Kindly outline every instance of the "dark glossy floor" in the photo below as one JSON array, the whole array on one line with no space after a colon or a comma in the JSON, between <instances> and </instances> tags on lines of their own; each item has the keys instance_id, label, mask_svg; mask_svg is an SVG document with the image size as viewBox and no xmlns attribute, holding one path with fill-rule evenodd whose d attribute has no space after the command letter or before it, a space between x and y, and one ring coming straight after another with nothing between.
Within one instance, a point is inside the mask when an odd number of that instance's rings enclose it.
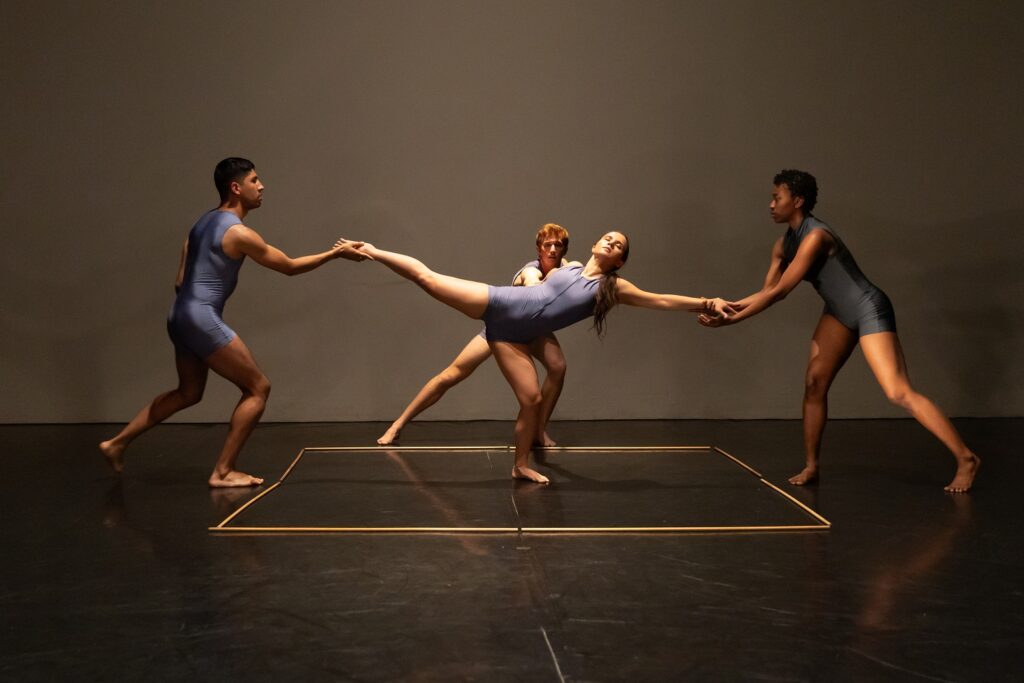
<instances>
[{"instance_id":1,"label":"dark glossy floor","mask_svg":"<svg viewBox=\"0 0 1024 683\"><path fill-rule=\"evenodd\" d=\"M223 532L332 531L360 532L365 531L476 531L524 533L654 531L778 531L810 526L827 530L828 523L782 493L720 449L687 447L579 449L547 449L535 455L551 480L547 486L525 481L509 483L511 449L425 450L421 447L379 448L304 449L279 482L216 527Z\"/></svg>"},{"instance_id":2,"label":"dark glossy floor","mask_svg":"<svg viewBox=\"0 0 1024 683\"><path fill-rule=\"evenodd\" d=\"M136 442L121 480L109 475L93 446L112 426L1 426L7 474L3 490L0 681L180 680L779 681L1024 681L1024 542L1020 496L1022 419L956 421L985 462L973 493L956 497L941 492L952 473L952 460L914 421L834 421L827 434L825 479L817 487L801 490L782 483L800 466L800 424L788 421L555 423L551 431L565 446L718 444L833 522L831 531L667 534L212 534L206 531L255 494L209 491L204 483L225 427L183 424L160 427ZM717 520L729 515L744 492L716 469L693 473L724 492L714 495L668 471L662 480L648 464L616 474L608 462L595 471L557 457L549 461L556 485L529 493L497 476L473 479L459 466L443 473L443 489L373 485L376 469L363 470L363 493L337 471L296 468L308 485L290 509L331 510L331 501L320 501L325 479L345 479L346 491L335 509L405 509L432 500L462 521L515 496L536 506L519 514L618 517L613 509L586 506L622 485L638 496L621 517L636 513L668 489L672 506L691 498L698 513ZM369 445L383 424L265 424L253 435L242 465L275 480L304 446ZM509 423L417 423L407 428L403 445L504 444L512 430ZM426 481L439 478L418 456L405 462Z\"/></svg>"}]
</instances>

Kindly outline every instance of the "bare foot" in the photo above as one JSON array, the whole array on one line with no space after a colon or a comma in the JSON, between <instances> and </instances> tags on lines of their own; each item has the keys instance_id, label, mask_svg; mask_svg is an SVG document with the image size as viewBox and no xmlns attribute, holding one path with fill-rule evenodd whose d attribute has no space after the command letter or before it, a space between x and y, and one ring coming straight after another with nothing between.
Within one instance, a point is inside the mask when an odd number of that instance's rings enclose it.
<instances>
[{"instance_id":1,"label":"bare foot","mask_svg":"<svg viewBox=\"0 0 1024 683\"><path fill-rule=\"evenodd\" d=\"M211 476L208 482L210 487L215 488L244 487L261 485L264 479L241 472L233 470L222 476L215 471Z\"/></svg>"},{"instance_id":2,"label":"bare foot","mask_svg":"<svg viewBox=\"0 0 1024 683\"><path fill-rule=\"evenodd\" d=\"M544 484L548 484L550 480L546 477L528 467L513 466L512 477L518 479L522 479Z\"/></svg>"},{"instance_id":3,"label":"bare foot","mask_svg":"<svg viewBox=\"0 0 1024 683\"><path fill-rule=\"evenodd\" d=\"M788 479L789 483L799 486L815 483L818 478L818 468L809 466L804 468L801 472Z\"/></svg>"},{"instance_id":4,"label":"bare foot","mask_svg":"<svg viewBox=\"0 0 1024 683\"><path fill-rule=\"evenodd\" d=\"M119 473L123 472L124 462L123 454L126 447L122 445L115 444L113 439L99 443L99 449L106 459L109 465L115 473Z\"/></svg>"},{"instance_id":5,"label":"bare foot","mask_svg":"<svg viewBox=\"0 0 1024 683\"><path fill-rule=\"evenodd\" d=\"M397 442L399 438L401 430L393 427L388 428L384 434L377 439L377 444L383 446L391 445Z\"/></svg>"},{"instance_id":6,"label":"bare foot","mask_svg":"<svg viewBox=\"0 0 1024 683\"><path fill-rule=\"evenodd\" d=\"M969 491L972 487L973 481L980 466L980 459L975 454L971 453L969 458L959 463L955 477L948 485L944 487L944 491L955 493L961 493Z\"/></svg>"},{"instance_id":7,"label":"bare foot","mask_svg":"<svg viewBox=\"0 0 1024 683\"><path fill-rule=\"evenodd\" d=\"M541 434L540 438L536 438L533 445L545 448L551 448L557 446L557 444L545 431Z\"/></svg>"}]
</instances>

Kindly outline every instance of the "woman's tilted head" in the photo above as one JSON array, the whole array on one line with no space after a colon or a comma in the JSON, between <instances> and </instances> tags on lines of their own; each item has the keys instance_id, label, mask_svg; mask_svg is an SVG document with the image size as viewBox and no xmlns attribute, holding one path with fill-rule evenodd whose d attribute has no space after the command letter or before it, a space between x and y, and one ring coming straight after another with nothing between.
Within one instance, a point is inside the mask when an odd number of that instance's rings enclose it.
<instances>
[{"instance_id":1,"label":"woman's tilted head","mask_svg":"<svg viewBox=\"0 0 1024 683\"><path fill-rule=\"evenodd\" d=\"M629 241L625 234L617 231L610 231L603 234L593 246L591 252L601 265L603 270L607 273L622 267L629 258Z\"/></svg>"},{"instance_id":2,"label":"woman's tilted head","mask_svg":"<svg viewBox=\"0 0 1024 683\"><path fill-rule=\"evenodd\" d=\"M594 308L594 321L593 326L599 337L603 336L607 328L605 320L607 314L617 303L617 271L625 264L629 257L630 247L629 240L623 233L616 231L608 231L592 246L592 256L602 267L604 274L599 285Z\"/></svg>"}]
</instances>

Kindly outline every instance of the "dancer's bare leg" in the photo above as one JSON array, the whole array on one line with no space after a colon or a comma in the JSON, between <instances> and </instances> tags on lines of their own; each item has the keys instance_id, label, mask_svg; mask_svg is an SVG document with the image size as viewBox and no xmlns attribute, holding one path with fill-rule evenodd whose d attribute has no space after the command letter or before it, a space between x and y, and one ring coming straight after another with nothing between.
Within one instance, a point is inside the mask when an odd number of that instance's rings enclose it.
<instances>
[{"instance_id":1,"label":"dancer's bare leg","mask_svg":"<svg viewBox=\"0 0 1024 683\"><path fill-rule=\"evenodd\" d=\"M861 345L866 359L888 399L908 411L917 421L934 435L951 451L957 462L957 471L952 481L944 487L946 491L959 493L970 490L981 461L966 445L955 428L946 416L931 400L914 390L911 385L904 355L897 335L891 331L862 336Z\"/></svg>"},{"instance_id":2,"label":"dancer's bare leg","mask_svg":"<svg viewBox=\"0 0 1024 683\"><path fill-rule=\"evenodd\" d=\"M558 444L547 434L547 426L564 384L567 366L566 361L558 340L553 334L534 341L530 347L531 354L540 361L546 371L546 376L541 388L542 399L537 434L534 441L544 447L553 447Z\"/></svg>"},{"instance_id":3,"label":"dancer's bare leg","mask_svg":"<svg viewBox=\"0 0 1024 683\"><path fill-rule=\"evenodd\" d=\"M377 441L378 445L390 445L396 441L405 425L423 411L434 404L451 388L470 376L482 362L491 356L491 350L485 338L478 334L466 345L450 365L427 382L400 415Z\"/></svg>"},{"instance_id":4,"label":"dancer's bare leg","mask_svg":"<svg viewBox=\"0 0 1024 683\"><path fill-rule=\"evenodd\" d=\"M515 428L515 461L511 476L540 483L548 483L549 479L529 467L529 457L539 418L542 398L535 367L527 345L507 342L491 342L491 348L496 361L514 393L520 406Z\"/></svg>"},{"instance_id":5,"label":"dancer's bare leg","mask_svg":"<svg viewBox=\"0 0 1024 683\"><path fill-rule=\"evenodd\" d=\"M821 442L827 420L828 406L828 391L837 374L851 354L857 343L857 335L832 316L826 314L821 317L812 338L810 357L805 378L805 390L803 404L803 425L805 456L805 468L788 480L793 485L802 485L812 483L818 479Z\"/></svg>"},{"instance_id":6,"label":"dancer's bare leg","mask_svg":"<svg viewBox=\"0 0 1024 683\"><path fill-rule=\"evenodd\" d=\"M374 260L383 264L398 274L416 284L433 297L472 318L477 319L482 317L488 305L488 285L481 283L436 273L415 258L405 255L378 249L369 244L360 249Z\"/></svg>"},{"instance_id":7,"label":"dancer's bare leg","mask_svg":"<svg viewBox=\"0 0 1024 683\"><path fill-rule=\"evenodd\" d=\"M204 393L208 372L207 366L197 357L176 352L175 361L178 377L178 388L158 395L148 404L114 437L99 444L99 448L114 471L119 473L123 470L125 449L138 436L175 413L200 401Z\"/></svg>"},{"instance_id":8,"label":"dancer's bare leg","mask_svg":"<svg viewBox=\"0 0 1024 683\"><path fill-rule=\"evenodd\" d=\"M259 368L251 353L240 337L236 337L230 343L216 351L204 360L211 369L236 385L243 393L231 417L227 436L208 483L212 487L256 486L263 483L263 479L236 470L235 465L242 447L263 413L270 393L270 382Z\"/></svg>"}]
</instances>

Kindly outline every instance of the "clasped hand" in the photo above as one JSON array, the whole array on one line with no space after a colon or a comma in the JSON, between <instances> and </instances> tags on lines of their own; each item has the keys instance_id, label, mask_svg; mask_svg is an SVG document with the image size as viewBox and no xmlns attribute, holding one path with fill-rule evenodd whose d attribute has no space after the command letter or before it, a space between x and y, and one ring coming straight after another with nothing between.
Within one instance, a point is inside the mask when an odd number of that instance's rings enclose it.
<instances>
[{"instance_id":1,"label":"clasped hand","mask_svg":"<svg viewBox=\"0 0 1024 683\"><path fill-rule=\"evenodd\" d=\"M361 241L356 241L339 238L333 246L333 250L337 257L359 262L372 258L361 250L365 243Z\"/></svg>"},{"instance_id":2,"label":"clasped hand","mask_svg":"<svg viewBox=\"0 0 1024 683\"><path fill-rule=\"evenodd\" d=\"M709 327L718 327L724 325L732 324L732 317L742 310L745 306L737 302L730 302L718 297L705 299L703 309L698 316L698 322L702 325Z\"/></svg>"}]
</instances>

